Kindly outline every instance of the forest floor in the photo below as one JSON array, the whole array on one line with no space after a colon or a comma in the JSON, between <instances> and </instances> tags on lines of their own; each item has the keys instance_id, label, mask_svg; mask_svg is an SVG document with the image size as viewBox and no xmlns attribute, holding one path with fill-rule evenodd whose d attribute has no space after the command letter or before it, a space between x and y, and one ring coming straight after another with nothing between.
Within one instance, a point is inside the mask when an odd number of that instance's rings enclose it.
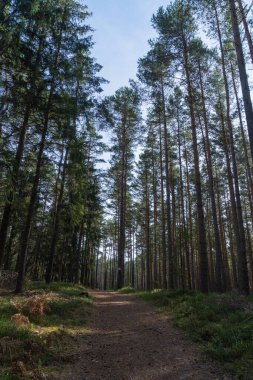
<instances>
[{"instance_id":1,"label":"forest floor","mask_svg":"<svg viewBox=\"0 0 253 380\"><path fill-rule=\"evenodd\" d=\"M205 358L196 344L180 330L173 326L173 322L163 315L156 312L153 306L149 305L132 294L122 294L115 292L89 291L95 302L95 311L92 315L88 332L79 335L80 350L76 362L68 366L61 372L50 376L50 380L56 379L63 380L143 380L147 379L162 380L197 379L195 380L230 379L236 379L226 374L219 366Z\"/></svg>"},{"instance_id":2,"label":"forest floor","mask_svg":"<svg viewBox=\"0 0 253 380\"><path fill-rule=\"evenodd\" d=\"M16 295L10 290L0 289L0 380L47 380L51 372L59 371L69 363L75 362L79 351L79 335L84 336L88 329L88 323L93 312L93 300L83 295L85 289L81 286L64 283L53 283L49 285L37 282L30 284L22 294Z\"/></svg>"}]
</instances>

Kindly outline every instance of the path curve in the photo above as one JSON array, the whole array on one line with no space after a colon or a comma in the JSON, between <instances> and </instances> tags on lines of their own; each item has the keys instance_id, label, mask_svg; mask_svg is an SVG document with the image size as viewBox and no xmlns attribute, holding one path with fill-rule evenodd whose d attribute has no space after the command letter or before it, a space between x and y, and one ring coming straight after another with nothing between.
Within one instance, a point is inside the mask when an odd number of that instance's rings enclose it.
<instances>
[{"instance_id":1,"label":"path curve","mask_svg":"<svg viewBox=\"0 0 253 380\"><path fill-rule=\"evenodd\" d=\"M194 343L179 330L172 326L172 323L157 314L151 306L131 295L124 295L114 292L102 292L90 291L94 298L97 310L94 314L92 324L92 333L88 333L81 338L80 355L78 361L60 376L61 380L182 380L186 379L205 380L228 380L232 378L226 376L213 364L205 360Z\"/></svg>"}]
</instances>

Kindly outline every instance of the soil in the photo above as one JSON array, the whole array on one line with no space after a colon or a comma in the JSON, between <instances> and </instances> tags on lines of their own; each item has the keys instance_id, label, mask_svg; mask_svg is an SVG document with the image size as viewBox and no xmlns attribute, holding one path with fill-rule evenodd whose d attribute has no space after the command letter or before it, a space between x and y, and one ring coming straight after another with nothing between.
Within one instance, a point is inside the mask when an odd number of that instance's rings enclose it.
<instances>
[{"instance_id":1,"label":"soil","mask_svg":"<svg viewBox=\"0 0 253 380\"><path fill-rule=\"evenodd\" d=\"M206 359L200 352L198 346L189 339L184 333L173 326L171 321L159 315L153 307L138 299L133 295L124 295L114 292L101 292L91 291L92 295L95 299L96 309L91 322L91 332L80 337L80 350L77 361L55 377L49 379L74 380L176 380L186 379L205 380L228 380L233 378L227 375L214 363Z\"/></svg>"}]
</instances>

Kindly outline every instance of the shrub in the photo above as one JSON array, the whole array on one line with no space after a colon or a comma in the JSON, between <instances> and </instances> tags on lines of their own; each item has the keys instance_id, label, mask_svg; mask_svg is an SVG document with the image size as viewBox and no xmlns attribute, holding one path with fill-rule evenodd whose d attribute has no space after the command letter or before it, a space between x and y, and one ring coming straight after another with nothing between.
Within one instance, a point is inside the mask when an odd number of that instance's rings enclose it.
<instances>
[{"instance_id":1,"label":"shrub","mask_svg":"<svg viewBox=\"0 0 253 380\"><path fill-rule=\"evenodd\" d=\"M25 312L29 315L33 315L40 316L44 315L47 306L46 304L48 301L53 299L53 294L51 293L48 294L44 293L45 294L34 295L27 298L23 300L24 299L18 299L11 301L11 303L21 314L21 311Z\"/></svg>"},{"instance_id":2,"label":"shrub","mask_svg":"<svg viewBox=\"0 0 253 380\"><path fill-rule=\"evenodd\" d=\"M119 290L120 293L125 294L135 293L136 291L133 287L129 286L128 286L126 287L125 287Z\"/></svg>"},{"instance_id":3,"label":"shrub","mask_svg":"<svg viewBox=\"0 0 253 380\"><path fill-rule=\"evenodd\" d=\"M16 313L18 314L15 314L11 317L11 321L15 323L17 326L19 328L23 326L27 326L28 327L30 326L30 322L28 318L28 317L25 316L20 313Z\"/></svg>"}]
</instances>

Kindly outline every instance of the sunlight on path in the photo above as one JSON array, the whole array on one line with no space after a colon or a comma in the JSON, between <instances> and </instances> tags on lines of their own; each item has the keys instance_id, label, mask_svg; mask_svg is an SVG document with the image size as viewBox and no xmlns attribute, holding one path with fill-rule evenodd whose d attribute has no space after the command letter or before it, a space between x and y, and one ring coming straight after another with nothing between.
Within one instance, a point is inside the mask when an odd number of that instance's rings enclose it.
<instances>
[{"instance_id":1,"label":"sunlight on path","mask_svg":"<svg viewBox=\"0 0 253 380\"><path fill-rule=\"evenodd\" d=\"M91 322L92 333L85 335L81 338L81 349L79 359L68 371L63 373L58 379L67 380L138 380L177 380L181 379L210 380L227 380L231 378L225 376L211 363L204 360L197 349L189 339L185 337L183 333L171 326L170 322L163 319L148 305L131 295L122 295L115 292L104 292L90 291L91 295L96 299L96 311Z\"/></svg>"}]
</instances>

